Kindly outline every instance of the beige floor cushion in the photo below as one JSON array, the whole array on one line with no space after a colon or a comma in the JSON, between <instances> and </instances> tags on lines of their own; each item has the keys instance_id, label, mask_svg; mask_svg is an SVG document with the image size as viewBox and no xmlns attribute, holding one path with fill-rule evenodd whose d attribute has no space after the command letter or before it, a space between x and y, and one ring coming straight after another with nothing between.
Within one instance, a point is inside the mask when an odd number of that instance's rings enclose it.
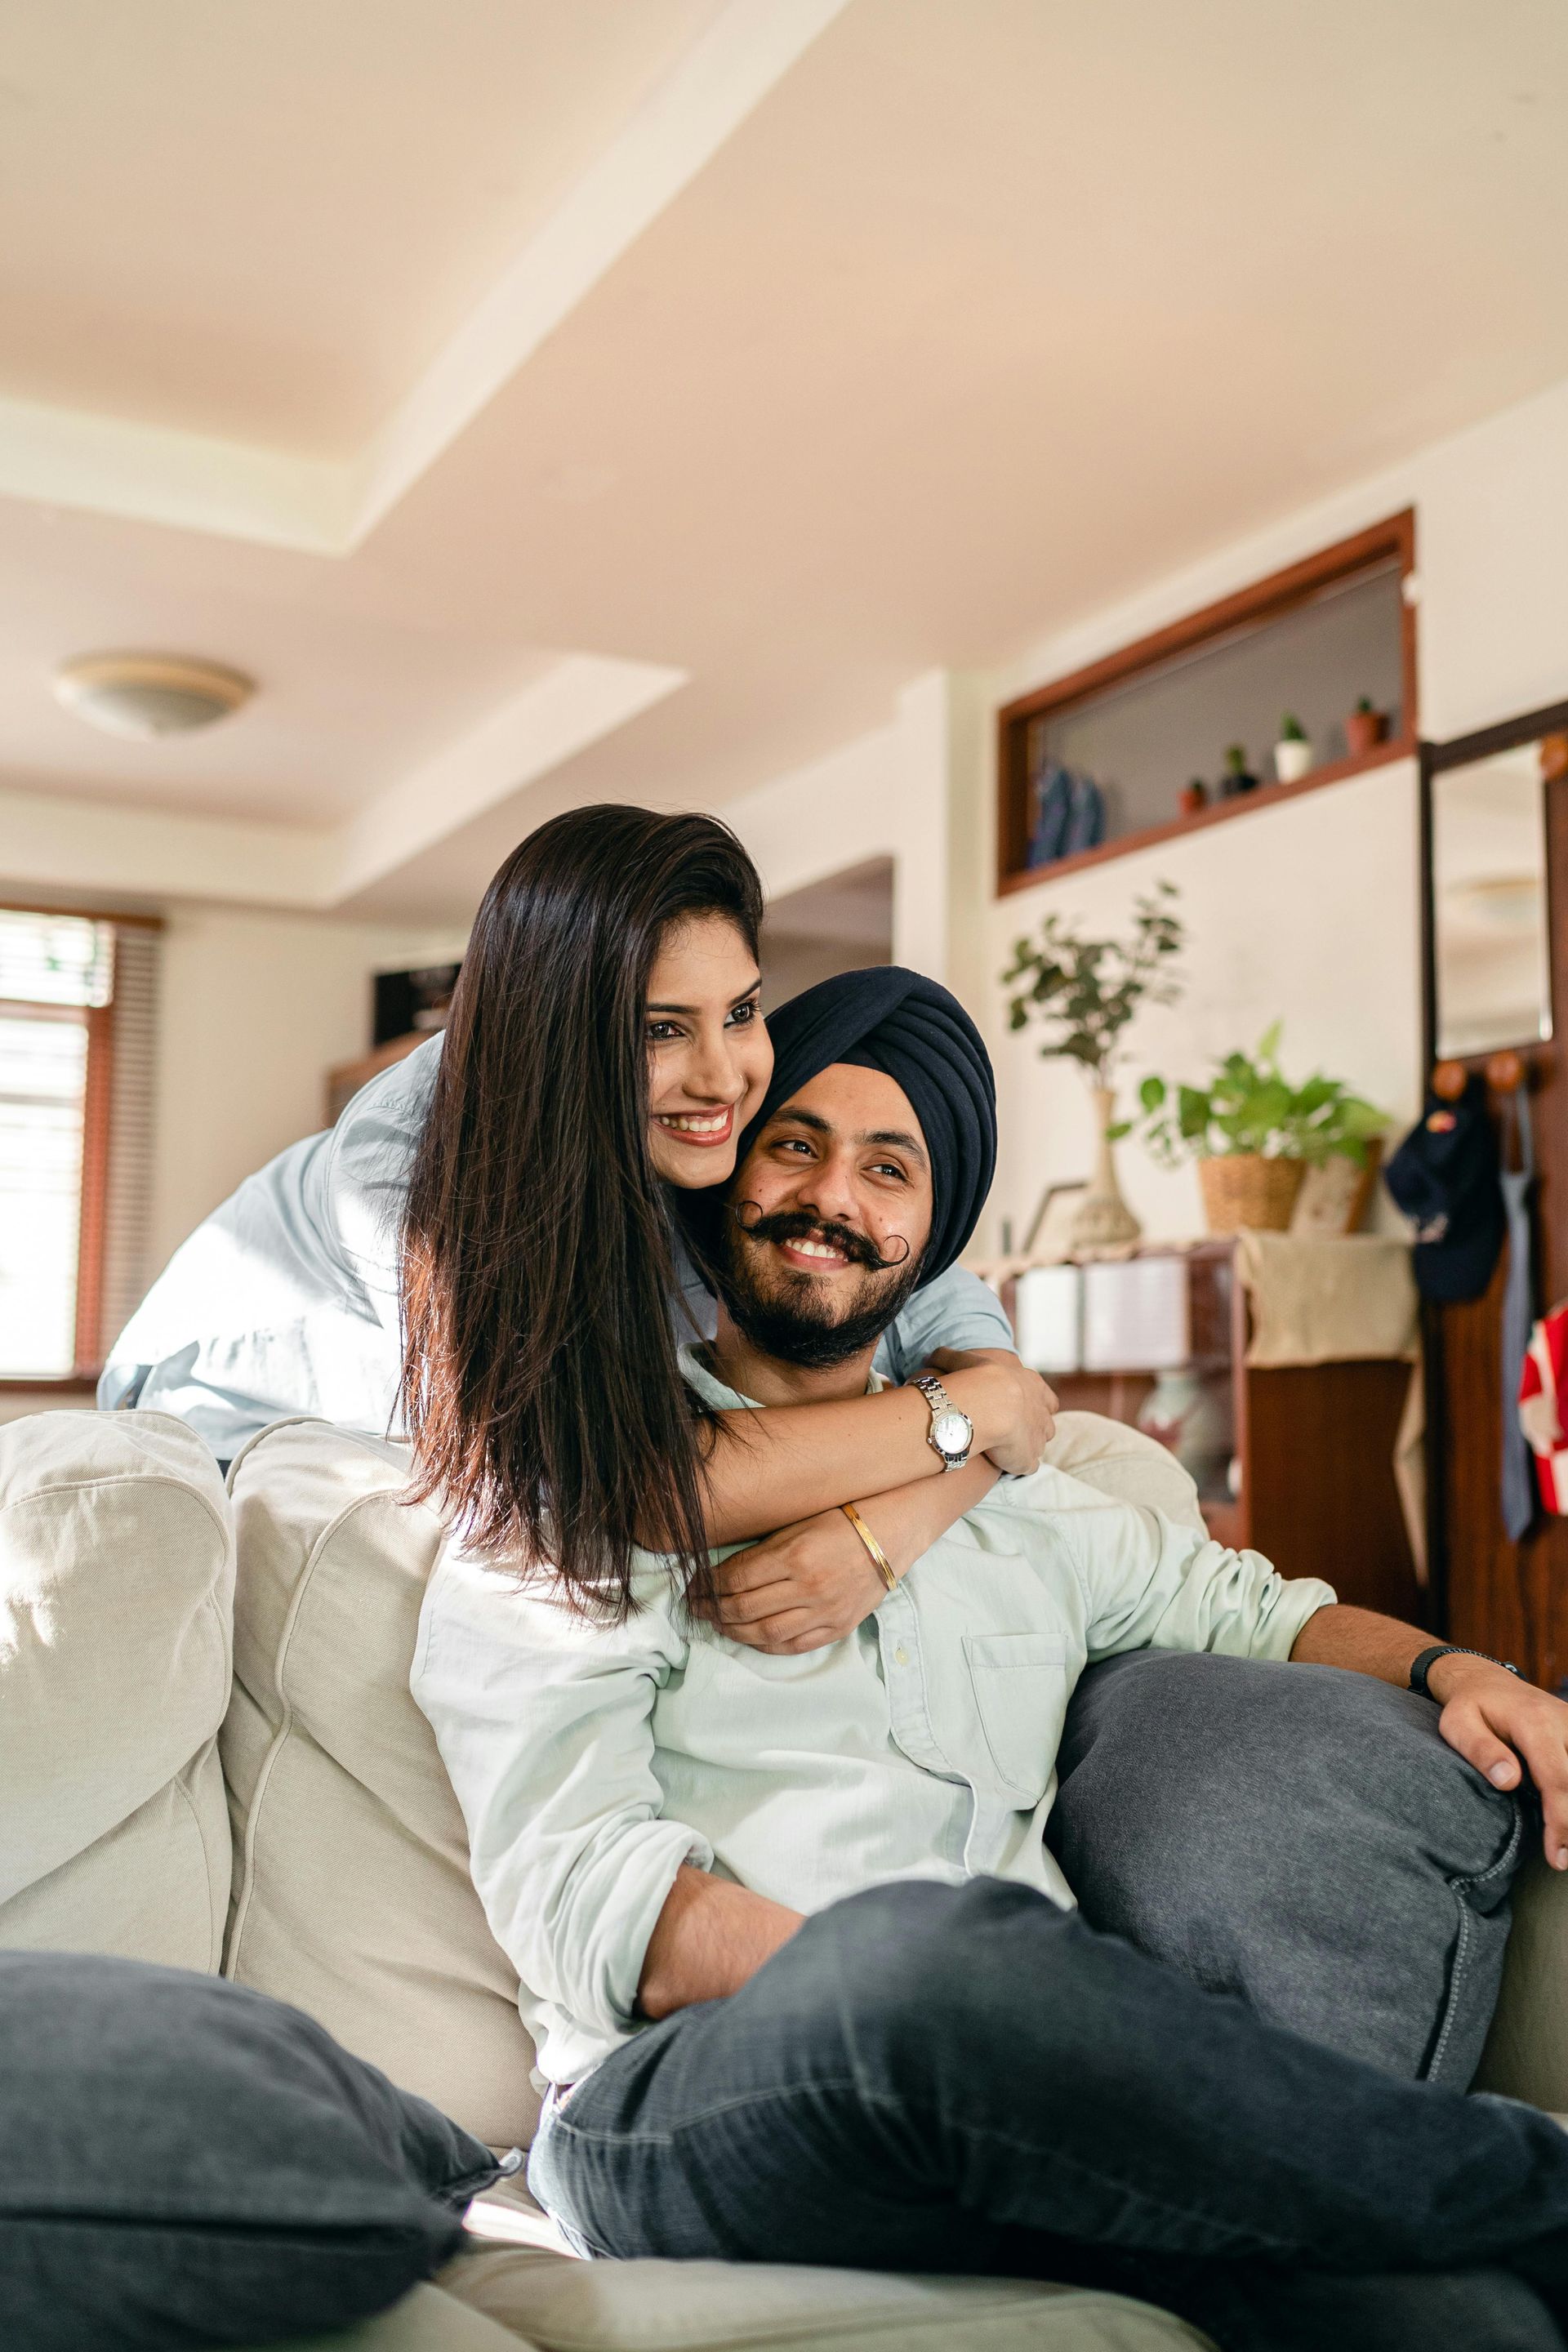
<instances>
[{"instance_id":1,"label":"beige floor cushion","mask_svg":"<svg viewBox=\"0 0 1568 2352\"><path fill-rule=\"evenodd\" d=\"M441 1535L433 1512L403 1505L405 1451L300 1419L274 1424L246 1446L229 1472L238 1550L234 1693L221 1743L236 1828L237 1879L225 1970L237 1980L307 2010L344 2044L494 2145L526 2144L538 2113L529 2076L533 2053L516 2011L516 1976L491 1937L468 1876L465 1827L430 1731L407 1688L423 1591Z\"/></svg>"},{"instance_id":2,"label":"beige floor cushion","mask_svg":"<svg viewBox=\"0 0 1568 2352\"><path fill-rule=\"evenodd\" d=\"M0 1427L0 1947L99 1950L207 1971L217 1968L229 1895L230 1850L216 1741L229 1694L233 1541L224 1487L209 1449L182 1423L160 1413L40 1413Z\"/></svg>"}]
</instances>

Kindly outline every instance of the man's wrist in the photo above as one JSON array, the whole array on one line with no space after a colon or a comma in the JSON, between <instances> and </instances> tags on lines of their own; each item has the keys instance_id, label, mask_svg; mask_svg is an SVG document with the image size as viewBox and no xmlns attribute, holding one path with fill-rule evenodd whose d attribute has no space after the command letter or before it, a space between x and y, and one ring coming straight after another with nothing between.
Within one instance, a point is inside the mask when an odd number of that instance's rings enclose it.
<instances>
[{"instance_id":1,"label":"man's wrist","mask_svg":"<svg viewBox=\"0 0 1568 2352\"><path fill-rule=\"evenodd\" d=\"M1435 1660L1426 1671L1427 1694L1441 1706L1468 1687L1481 1687L1488 1684L1517 1684L1518 1678L1506 1666L1489 1657L1461 1651L1452 1651Z\"/></svg>"}]
</instances>

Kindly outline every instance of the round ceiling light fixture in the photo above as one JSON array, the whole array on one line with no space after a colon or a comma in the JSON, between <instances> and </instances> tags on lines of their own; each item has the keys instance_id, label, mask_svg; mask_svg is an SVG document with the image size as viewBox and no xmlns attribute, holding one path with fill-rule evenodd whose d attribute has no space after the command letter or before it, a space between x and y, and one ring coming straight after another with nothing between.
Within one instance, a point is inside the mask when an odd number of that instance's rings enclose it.
<instances>
[{"instance_id":1,"label":"round ceiling light fixture","mask_svg":"<svg viewBox=\"0 0 1568 2352\"><path fill-rule=\"evenodd\" d=\"M81 656L61 665L53 680L55 698L78 717L106 732L132 740L149 740L205 728L239 709L255 692L255 681L234 669L204 660L163 655L111 653Z\"/></svg>"}]
</instances>

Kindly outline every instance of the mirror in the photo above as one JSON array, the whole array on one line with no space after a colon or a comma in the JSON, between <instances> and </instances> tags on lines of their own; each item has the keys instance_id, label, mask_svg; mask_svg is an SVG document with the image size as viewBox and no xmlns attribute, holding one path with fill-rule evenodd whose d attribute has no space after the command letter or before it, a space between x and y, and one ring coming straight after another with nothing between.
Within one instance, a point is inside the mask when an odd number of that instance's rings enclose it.
<instances>
[{"instance_id":1,"label":"mirror","mask_svg":"<svg viewBox=\"0 0 1568 2352\"><path fill-rule=\"evenodd\" d=\"M1433 937L1436 1055L1465 1056L1551 1038L1552 1032L1546 870L1545 782L1561 738L1536 740L1431 775Z\"/></svg>"}]
</instances>

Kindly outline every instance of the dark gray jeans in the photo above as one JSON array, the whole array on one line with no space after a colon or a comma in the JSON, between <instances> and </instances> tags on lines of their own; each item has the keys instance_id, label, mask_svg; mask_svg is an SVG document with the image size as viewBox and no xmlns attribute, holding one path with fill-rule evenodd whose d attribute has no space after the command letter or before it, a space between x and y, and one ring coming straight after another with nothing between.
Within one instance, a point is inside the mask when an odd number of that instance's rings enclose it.
<instances>
[{"instance_id":1,"label":"dark gray jeans","mask_svg":"<svg viewBox=\"0 0 1568 2352\"><path fill-rule=\"evenodd\" d=\"M1083 1675L1068 1717L1058 1763L1062 1787L1047 1834L1090 1924L1121 1935L1208 1989L1241 1994L1258 2015L1401 2075L1466 2088L1475 2071L1495 2007L1510 1924L1509 1890L1527 1844L1520 1801L1495 1789L1441 1739L1434 1703L1343 1669L1146 1651L1107 1661Z\"/></svg>"},{"instance_id":2,"label":"dark gray jeans","mask_svg":"<svg viewBox=\"0 0 1568 2352\"><path fill-rule=\"evenodd\" d=\"M591 2075L544 2126L530 2170L536 2194L591 2250L1091 2280L1182 2312L1231 2352L1334 2344L1338 2352L1464 2344L1468 2352L1546 2352L1568 2299L1568 2136L1530 2110L1393 2076L1468 2078L1496 1991L1518 1812L1436 1739L1435 1708L1335 1670L1149 1656L1086 1675L1065 1741L1059 1843L1088 1916L1001 1882L877 1889L816 1916L742 1993L652 2026ZM1117 1936L1089 1923L1115 1909Z\"/></svg>"}]
</instances>

